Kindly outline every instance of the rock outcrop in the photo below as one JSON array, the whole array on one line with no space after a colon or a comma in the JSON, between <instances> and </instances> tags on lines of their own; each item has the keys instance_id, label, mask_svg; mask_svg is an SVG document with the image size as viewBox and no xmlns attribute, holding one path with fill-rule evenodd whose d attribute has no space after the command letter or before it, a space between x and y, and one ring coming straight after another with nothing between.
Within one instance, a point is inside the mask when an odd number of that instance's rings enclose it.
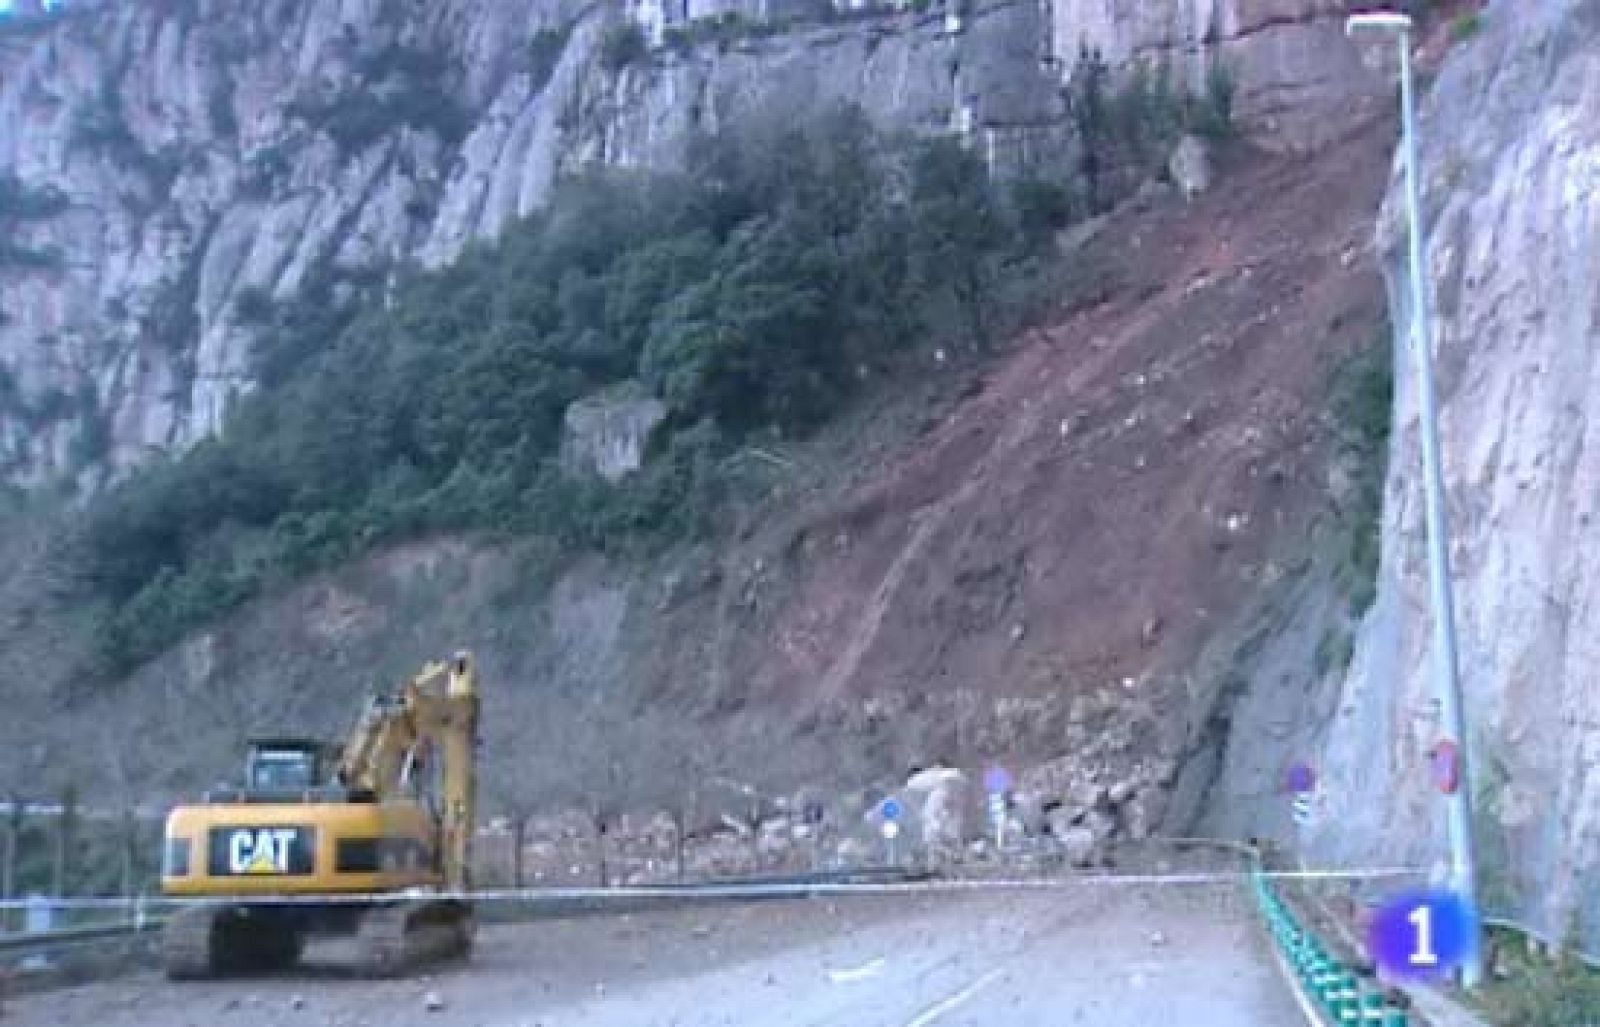
<instances>
[{"instance_id":1,"label":"rock outcrop","mask_svg":"<svg viewBox=\"0 0 1600 1027\"><path fill-rule=\"evenodd\" d=\"M956 768L935 767L913 774L907 781L903 790L910 813L911 824L916 830L916 839L926 853L937 854L956 850L975 833L978 825L976 796L966 773Z\"/></svg>"},{"instance_id":2,"label":"rock outcrop","mask_svg":"<svg viewBox=\"0 0 1600 1027\"><path fill-rule=\"evenodd\" d=\"M1264 141L1297 148L1313 148L1346 130L1381 93L1374 93L1372 77L1362 73L1358 54L1342 39L1347 0L1171 0L1155 4L1145 0L1052 0L1051 54L1068 74L1081 51L1098 51L1111 67L1125 67L1141 61L1153 67L1166 63L1177 70L1176 79L1196 95L1206 95L1214 68L1223 68L1233 92L1236 110L1245 127Z\"/></svg>"},{"instance_id":3,"label":"rock outcrop","mask_svg":"<svg viewBox=\"0 0 1600 1027\"><path fill-rule=\"evenodd\" d=\"M607 481L614 482L639 469L643 464L651 434L667 415L666 405L633 382L575 401L565 412L561 456L563 465L573 472L595 474Z\"/></svg>"},{"instance_id":4,"label":"rock outcrop","mask_svg":"<svg viewBox=\"0 0 1600 1027\"><path fill-rule=\"evenodd\" d=\"M1203 192L1210 186L1211 172L1209 153L1203 141L1193 136L1184 136L1175 148L1168 162L1168 172L1173 182L1185 196L1190 198Z\"/></svg>"},{"instance_id":5,"label":"rock outcrop","mask_svg":"<svg viewBox=\"0 0 1600 1027\"><path fill-rule=\"evenodd\" d=\"M1600 455L1592 408L1600 403L1600 307L1600 19L1594 4L1574 0L1491 2L1474 37L1455 46L1428 97L1420 120L1428 265L1435 299L1436 365L1457 613L1484 897L1490 908L1560 936L1576 922L1592 951L1600 946L1600 680L1590 656L1600 628L1600 576L1594 559ZM1313 838L1321 854L1346 862L1429 865L1444 854L1443 807L1431 785L1425 754L1441 731L1431 706L1431 636L1414 372L1405 350L1396 363L1396 407L1377 602L1366 622L1325 743L1327 816ZM1397 178L1380 222L1395 324L1410 323L1404 259L1404 208Z\"/></svg>"}]
</instances>

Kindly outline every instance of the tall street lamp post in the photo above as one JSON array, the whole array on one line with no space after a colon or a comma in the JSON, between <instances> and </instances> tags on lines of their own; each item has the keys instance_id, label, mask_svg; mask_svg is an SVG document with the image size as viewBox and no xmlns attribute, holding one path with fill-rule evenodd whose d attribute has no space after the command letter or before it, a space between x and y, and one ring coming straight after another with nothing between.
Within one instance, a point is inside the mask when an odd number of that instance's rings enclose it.
<instances>
[{"instance_id":1,"label":"tall street lamp post","mask_svg":"<svg viewBox=\"0 0 1600 1027\"><path fill-rule=\"evenodd\" d=\"M1420 212L1417 150L1411 62L1411 19L1403 13L1376 11L1350 16L1345 27L1349 36L1394 37L1399 49L1405 196L1408 222L1408 254L1411 302L1410 339L1415 360L1419 406L1430 588L1434 627L1434 678L1444 737L1437 742L1435 752L1451 765L1437 770L1450 781L1445 791L1453 889L1476 911L1476 877L1467 750L1468 739L1463 714L1449 564L1448 535L1432 362L1432 334L1423 263L1423 230ZM1482 972L1480 947L1473 938L1461 981L1468 989L1477 985Z\"/></svg>"}]
</instances>

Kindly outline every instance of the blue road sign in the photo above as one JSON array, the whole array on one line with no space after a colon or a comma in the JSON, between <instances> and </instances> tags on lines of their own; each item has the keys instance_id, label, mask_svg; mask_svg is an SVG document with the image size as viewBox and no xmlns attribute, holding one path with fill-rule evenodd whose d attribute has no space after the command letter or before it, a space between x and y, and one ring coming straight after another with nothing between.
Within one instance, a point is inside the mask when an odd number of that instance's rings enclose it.
<instances>
[{"instance_id":1,"label":"blue road sign","mask_svg":"<svg viewBox=\"0 0 1600 1027\"><path fill-rule=\"evenodd\" d=\"M985 772L984 777L985 791L992 793L998 793L1007 791L1011 788L1012 782L1011 775L1004 767L997 765L992 765Z\"/></svg>"},{"instance_id":2,"label":"blue road sign","mask_svg":"<svg viewBox=\"0 0 1600 1027\"><path fill-rule=\"evenodd\" d=\"M1292 792L1302 793L1314 791L1316 786L1316 774L1310 765L1304 762L1297 762L1288 769L1285 782L1288 790Z\"/></svg>"},{"instance_id":3,"label":"blue road sign","mask_svg":"<svg viewBox=\"0 0 1600 1027\"><path fill-rule=\"evenodd\" d=\"M879 808L880 815L886 820L891 821L897 820L901 815L903 811L902 805L897 798L890 796L882 801Z\"/></svg>"}]
</instances>

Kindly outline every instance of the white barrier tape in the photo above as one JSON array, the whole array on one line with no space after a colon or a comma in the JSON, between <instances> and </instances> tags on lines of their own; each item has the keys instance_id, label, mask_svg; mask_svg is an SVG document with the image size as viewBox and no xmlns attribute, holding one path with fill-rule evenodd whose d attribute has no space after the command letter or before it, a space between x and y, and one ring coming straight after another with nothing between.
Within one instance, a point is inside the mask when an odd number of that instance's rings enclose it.
<instances>
[{"instance_id":1,"label":"white barrier tape","mask_svg":"<svg viewBox=\"0 0 1600 1027\"><path fill-rule=\"evenodd\" d=\"M629 886L615 887L494 889L467 891L391 891L385 892L282 895L174 896L152 895L141 898L145 912L187 906L243 903L296 905L390 902L408 897L473 902L547 902L663 898L753 898L757 897L862 894L909 894L972 891L1025 890L1059 890L1089 886L1150 886L1243 883L1255 878L1310 880L1379 880L1426 876L1426 869L1397 867L1360 870L1311 870L1260 872L1101 875L1049 878L1011 878L849 883L843 882ZM141 903L137 898L124 896L0 901L0 909L20 909L47 904L54 910L91 909L133 909Z\"/></svg>"}]
</instances>

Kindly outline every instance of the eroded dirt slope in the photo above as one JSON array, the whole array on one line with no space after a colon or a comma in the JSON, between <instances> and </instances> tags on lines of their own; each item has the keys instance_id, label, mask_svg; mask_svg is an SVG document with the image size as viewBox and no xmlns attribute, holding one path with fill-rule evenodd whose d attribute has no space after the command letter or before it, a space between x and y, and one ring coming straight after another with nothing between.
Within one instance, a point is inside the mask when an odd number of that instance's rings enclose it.
<instances>
[{"instance_id":1,"label":"eroded dirt slope","mask_svg":"<svg viewBox=\"0 0 1600 1027\"><path fill-rule=\"evenodd\" d=\"M1384 330L1383 293L1372 251L1372 215L1386 179L1393 126L1378 123L1309 159L1232 153L1217 190L1191 202L1167 193L1114 216L1072 260L1081 273L1071 298L1081 308L1019 342L965 397L930 416L921 437L881 459L868 483L818 498L767 538L783 561L772 601L745 603L735 664L764 697L802 708L868 695L902 695L913 716L920 697L971 689L988 699L1032 697L1045 733L1078 695L1102 696L1145 740L1177 747L1185 730L1180 683L1200 650L1306 546L1306 526L1326 509L1329 425L1327 394L1333 365Z\"/></svg>"}]
</instances>

